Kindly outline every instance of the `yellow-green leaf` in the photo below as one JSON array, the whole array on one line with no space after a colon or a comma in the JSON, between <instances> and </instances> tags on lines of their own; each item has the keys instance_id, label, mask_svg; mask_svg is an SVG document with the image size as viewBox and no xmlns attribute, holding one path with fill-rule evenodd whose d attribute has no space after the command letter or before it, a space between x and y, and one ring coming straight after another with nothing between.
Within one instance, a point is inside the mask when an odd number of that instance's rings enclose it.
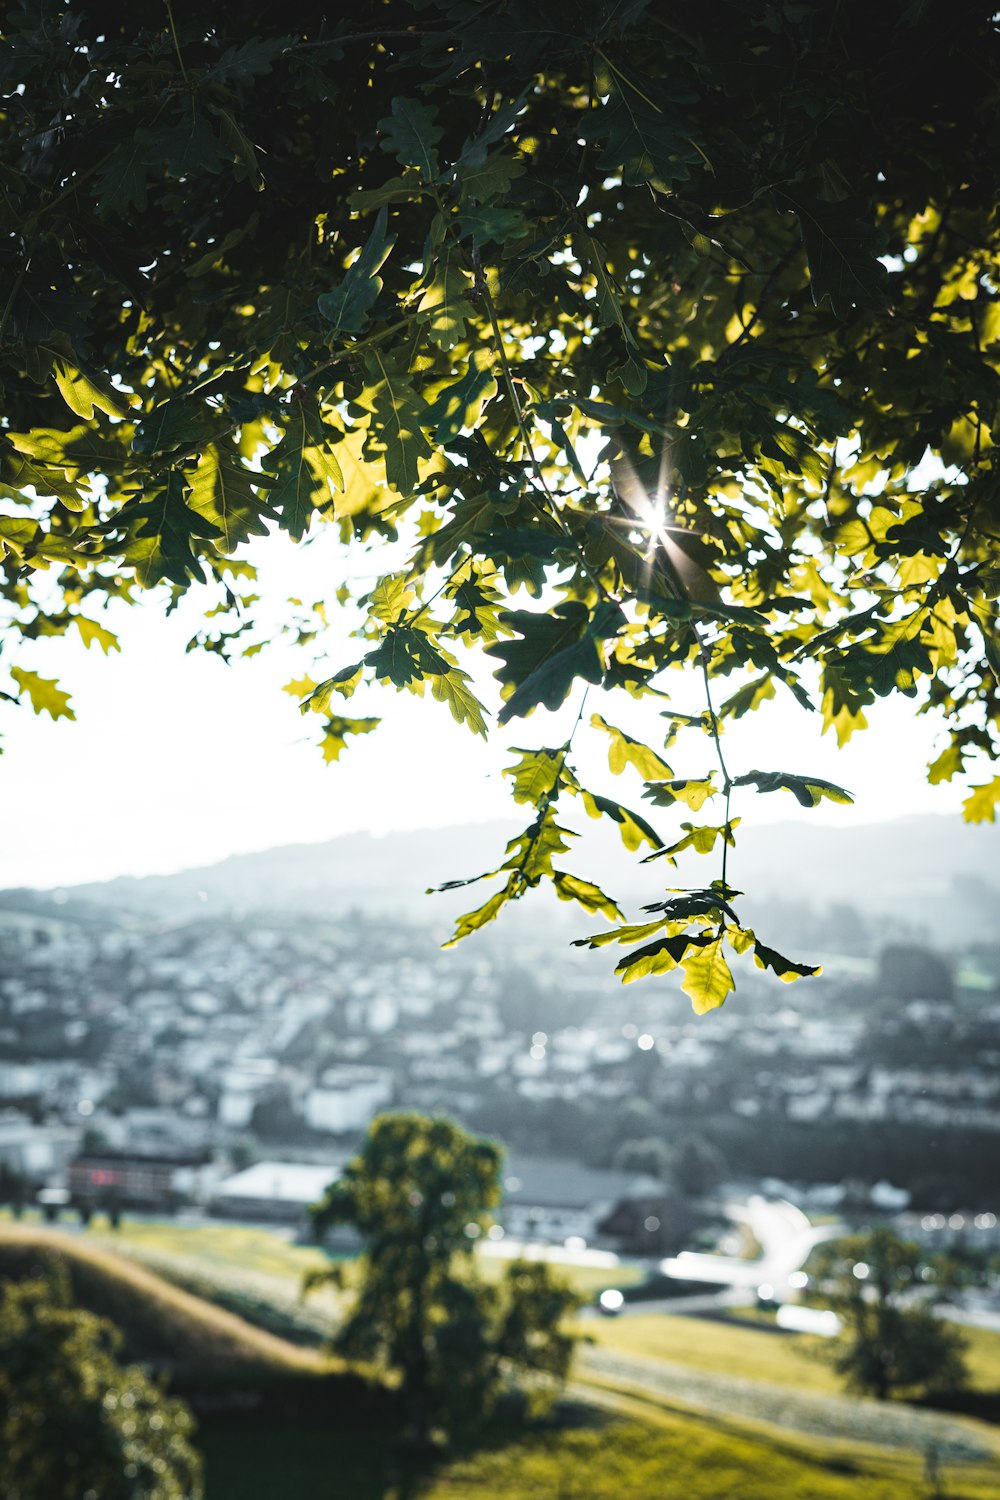
<instances>
[{"instance_id":1,"label":"yellow-green leaf","mask_svg":"<svg viewBox=\"0 0 1000 1500\"><path fill-rule=\"evenodd\" d=\"M599 714L594 713L591 720L591 725L609 735L612 739L608 751L609 765L613 774L620 775L630 763L645 780L655 781L672 777L674 772L650 747L636 740L617 727L609 723Z\"/></svg>"},{"instance_id":2,"label":"yellow-green leaf","mask_svg":"<svg viewBox=\"0 0 1000 1500\"><path fill-rule=\"evenodd\" d=\"M997 805L1000 801L1000 776L997 776L991 782L971 787L970 795L963 803L963 819L969 823L981 822L995 822Z\"/></svg>"},{"instance_id":3,"label":"yellow-green leaf","mask_svg":"<svg viewBox=\"0 0 1000 1500\"><path fill-rule=\"evenodd\" d=\"M74 414L86 420L92 419L95 407L111 416L122 418L129 416L130 408L127 399L122 393L117 391L106 377L90 375L65 360L57 360L54 373L57 385L67 405Z\"/></svg>"},{"instance_id":4,"label":"yellow-green leaf","mask_svg":"<svg viewBox=\"0 0 1000 1500\"><path fill-rule=\"evenodd\" d=\"M723 939L721 935L704 946L689 949L682 962L685 977L681 987L691 997L693 1008L697 1014L704 1014L722 1005L728 995L735 987L732 975L723 952Z\"/></svg>"},{"instance_id":5,"label":"yellow-green leaf","mask_svg":"<svg viewBox=\"0 0 1000 1500\"><path fill-rule=\"evenodd\" d=\"M18 693L27 692L36 715L46 712L54 719L66 717L72 720L76 717L75 712L68 707L70 695L59 688L57 679L45 679L33 672L13 666L10 673L18 685Z\"/></svg>"},{"instance_id":6,"label":"yellow-green leaf","mask_svg":"<svg viewBox=\"0 0 1000 1500\"><path fill-rule=\"evenodd\" d=\"M554 871L553 876L556 892L561 900L574 901L589 911L599 913L611 920L620 920L622 915L615 902L593 883L568 873Z\"/></svg>"},{"instance_id":7,"label":"yellow-green leaf","mask_svg":"<svg viewBox=\"0 0 1000 1500\"><path fill-rule=\"evenodd\" d=\"M73 622L77 627L85 647L89 649L91 645L96 643L106 656L111 650L120 651L120 646L118 638L115 634L98 623L80 615L73 616Z\"/></svg>"},{"instance_id":8,"label":"yellow-green leaf","mask_svg":"<svg viewBox=\"0 0 1000 1500\"><path fill-rule=\"evenodd\" d=\"M467 723L472 732L487 738L487 730L483 706L467 685L470 681L469 674L456 667L446 673L435 676L432 680L432 695L437 701L446 703L457 723Z\"/></svg>"},{"instance_id":9,"label":"yellow-green leaf","mask_svg":"<svg viewBox=\"0 0 1000 1500\"><path fill-rule=\"evenodd\" d=\"M373 732L381 722L379 718L352 719L336 716L329 719L324 728L324 735L321 745L324 760L328 763L339 759L341 753L347 746L347 736L367 734Z\"/></svg>"}]
</instances>

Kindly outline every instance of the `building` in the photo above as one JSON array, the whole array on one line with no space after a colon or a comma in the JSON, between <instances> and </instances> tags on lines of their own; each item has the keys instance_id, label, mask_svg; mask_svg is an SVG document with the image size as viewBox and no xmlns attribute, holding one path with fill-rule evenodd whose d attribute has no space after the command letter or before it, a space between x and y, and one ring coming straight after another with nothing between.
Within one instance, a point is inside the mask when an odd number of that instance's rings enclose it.
<instances>
[{"instance_id":1,"label":"building","mask_svg":"<svg viewBox=\"0 0 1000 1500\"><path fill-rule=\"evenodd\" d=\"M509 1161L505 1177L503 1203L498 1217L507 1233L523 1239L559 1243L571 1237L592 1241L600 1236L599 1226L610 1217L618 1206L633 1199L644 1199L662 1192L660 1185L650 1176L586 1167L572 1160L514 1155Z\"/></svg>"},{"instance_id":2,"label":"building","mask_svg":"<svg viewBox=\"0 0 1000 1500\"><path fill-rule=\"evenodd\" d=\"M310 1090L305 1101L305 1118L311 1128L336 1134L364 1129L378 1112L390 1103L393 1095L393 1072L386 1068L342 1065L325 1071L316 1087Z\"/></svg>"},{"instance_id":3,"label":"building","mask_svg":"<svg viewBox=\"0 0 1000 1500\"><path fill-rule=\"evenodd\" d=\"M205 1153L179 1152L168 1154L101 1150L80 1155L69 1162L67 1170L67 1184L71 1200L80 1205L98 1209L113 1206L124 1208L170 1211L189 1198L197 1195L200 1171L211 1164Z\"/></svg>"},{"instance_id":4,"label":"building","mask_svg":"<svg viewBox=\"0 0 1000 1500\"><path fill-rule=\"evenodd\" d=\"M308 1220L308 1207L320 1199L328 1186L339 1176L343 1163L331 1161L327 1164L277 1161L262 1161L224 1180L217 1188L212 1203L213 1210L220 1216L251 1221L280 1222L302 1225Z\"/></svg>"}]
</instances>

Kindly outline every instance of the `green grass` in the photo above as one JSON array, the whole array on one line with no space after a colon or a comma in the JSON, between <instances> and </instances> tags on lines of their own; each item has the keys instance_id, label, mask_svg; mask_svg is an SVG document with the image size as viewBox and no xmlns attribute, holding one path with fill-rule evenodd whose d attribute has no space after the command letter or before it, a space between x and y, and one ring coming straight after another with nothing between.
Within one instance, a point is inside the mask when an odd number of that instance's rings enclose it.
<instances>
[{"instance_id":1,"label":"green grass","mask_svg":"<svg viewBox=\"0 0 1000 1500\"><path fill-rule=\"evenodd\" d=\"M254 1286L266 1294L283 1301L298 1299L302 1278L306 1271L329 1264L329 1257L317 1248L294 1244L287 1236L270 1228L213 1222L189 1223L125 1218L118 1231L111 1231L104 1220L97 1218L88 1234L107 1246L128 1251L167 1275L175 1272L231 1287L234 1279L248 1289ZM588 1300L607 1287L636 1285L644 1275L638 1266L626 1265L610 1268L584 1266L553 1260L553 1270L570 1283L581 1296ZM497 1255L477 1254L477 1269L487 1281L498 1280L509 1262ZM331 1312L336 1310L336 1298L328 1299ZM322 1296L310 1305L324 1306Z\"/></svg>"},{"instance_id":2,"label":"green grass","mask_svg":"<svg viewBox=\"0 0 1000 1500\"><path fill-rule=\"evenodd\" d=\"M78 1236L69 1236L56 1229L6 1225L0 1228L0 1275L21 1278L37 1274L50 1259L60 1262L69 1273L75 1301L112 1321L124 1332L123 1357L128 1361L140 1361L184 1378L214 1382L321 1373L331 1366L316 1353L299 1348L175 1286L146 1269Z\"/></svg>"},{"instance_id":3,"label":"green grass","mask_svg":"<svg viewBox=\"0 0 1000 1500\"><path fill-rule=\"evenodd\" d=\"M653 1399L592 1390L565 1411L564 1425L518 1432L495 1431L478 1451L417 1471L394 1448L393 1394L369 1385L179 1289L87 1237L28 1225L0 1228L0 1274L27 1275L46 1253L59 1255L69 1269L78 1301L117 1321L126 1331L126 1358L145 1359L174 1376L177 1387L196 1401L210 1500L534 1500L776 1500L913 1500L925 1494L918 1455L858 1449L668 1410ZM742 1373L765 1376L764 1357L787 1362L797 1340L691 1319L644 1315L588 1324L604 1346ZM947 1470L950 1496L964 1500L997 1500L996 1473L977 1463ZM972 1341L979 1380L992 1380L1000 1354L1000 1339L978 1333ZM815 1388L830 1372L805 1360ZM226 1225L220 1248L231 1249L236 1240ZM273 1247L263 1243L259 1255L271 1256Z\"/></svg>"},{"instance_id":4,"label":"green grass","mask_svg":"<svg viewBox=\"0 0 1000 1500\"><path fill-rule=\"evenodd\" d=\"M819 1393L842 1393L842 1382L820 1358L820 1347L827 1341L801 1335L787 1335L741 1327L722 1322L665 1314L631 1314L612 1319L589 1320L582 1329L597 1345L620 1353L660 1359L704 1371L792 1385Z\"/></svg>"},{"instance_id":5,"label":"green grass","mask_svg":"<svg viewBox=\"0 0 1000 1500\"><path fill-rule=\"evenodd\" d=\"M625 1354L659 1359L703 1371L767 1381L821 1394L844 1394L844 1384L822 1356L830 1348L827 1340L809 1336L756 1330L720 1321L663 1314L635 1314L612 1319L592 1319L579 1327L597 1346ZM974 1396L1000 1398L1000 1334L982 1329L962 1328L968 1351L969 1389Z\"/></svg>"},{"instance_id":6,"label":"green grass","mask_svg":"<svg viewBox=\"0 0 1000 1500\"><path fill-rule=\"evenodd\" d=\"M516 1434L498 1433L477 1451L421 1471L401 1461L384 1433L356 1424L348 1430L318 1418L263 1427L248 1417L219 1417L203 1428L208 1500L272 1500L276 1495L296 1500L526 1500L779 1500L917 1500L926 1495L921 1459L912 1456L857 1454L826 1445L742 1434L695 1418L659 1414L643 1421L577 1409L575 1425ZM996 1471L984 1465L945 1468L949 1494L957 1500L997 1500Z\"/></svg>"}]
</instances>

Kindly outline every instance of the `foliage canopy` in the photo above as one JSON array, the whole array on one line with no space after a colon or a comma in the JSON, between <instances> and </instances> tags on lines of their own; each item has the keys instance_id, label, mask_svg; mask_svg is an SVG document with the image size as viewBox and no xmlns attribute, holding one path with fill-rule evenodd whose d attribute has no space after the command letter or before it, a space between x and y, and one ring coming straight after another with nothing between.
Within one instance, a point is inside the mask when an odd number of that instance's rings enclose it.
<instances>
[{"instance_id":1,"label":"foliage canopy","mask_svg":"<svg viewBox=\"0 0 1000 1500\"><path fill-rule=\"evenodd\" d=\"M727 948L788 979L812 970L782 958L740 923L727 867L734 792L849 801L842 789L808 775L728 764L724 724L787 692L846 743L876 698L899 693L944 716L950 739L928 773L937 782L993 761L1000 731L998 512L994 439L1000 346L996 153L1000 59L994 6L982 0L804 5L795 0L707 0L697 7L637 0L403 0L279 11L252 2L218 14L192 4L24 1L6 10L3 62L0 540L9 697L55 717L73 714L66 691L18 661L19 639L76 632L105 652L116 647L101 606L148 588L212 587L212 612L196 643L228 656L255 651L253 575L240 546L278 526L297 539L325 521L390 561L361 599L357 653L289 686L321 718L327 759L376 723L345 712L362 680L432 696L473 733L486 734L490 716L466 667L470 650L488 655L502 694L498 725L572 701L579 730L607 736L611 771L636 770L654 819L578 781L572 741L517 750L511 789L531 820L498 864L496 891L458 926L464 936L538 883L617 922L615 901L566 869L568 802L615 823L627 848L670 863L682 849L713 855L718 878L667 897L600 940L627 943L623 979L680 968L697 1010L718 1006L732 987ZM598 688L663 704L664 741L644 744L583 703ZM705 709L692 717L671 712L665 668L701 676ZM1000 778L987 771L964 803L969 819L996 819ZM303 641L322 633L325 600L290 623ZM666 834L660 819L709 803L719 812Z\"/></svg>"},{"instance_id":2,"label":"foliage canopy","mask_svg":"<svg viewBox=\"0 0 1000 1500\"><path fill-rule=\"evenodd\" d=\"M0 1287L0 1450L3 1454L0 1493L4 1500L75 1500L91 1494L103 1500L201 1500L201 1461L190 1442L195 1423L182 1401L167 1396L140 1366L122 1366L116 1357L122 1336L110 1321L71 1305L67 1274L54 1267L44 1277Z\"/></svg>"},{"instance_id":3,"label":"foliage canopy","mask_svg":"<svg viewBox=\"0 0 1000 1500\"><path fill-rule=\"evenodd\" d=\"M953 1393L966 1384L965 1343L958 1329L936 1317L928 1304L947 1287L948 1265L924 1268L921 1247L882 1225L869 1232L821 1246L818 1257L824 1296L845 1322L845 1334L831 1349L832 1362L853 1388L884 1400L896 1393ZM927 1268L936 1271L937 1279L929 1285L920 1275Z\"/></svg>"},{"instance_id":4,"label":"foliage canopy","mask_svg":"<svg viewBox=\"0 0 1000 1500\"><path fill-rule=\"evenodd\" d=\"M312 1212L318 1229L347 1224L362 1234L365 1246L355 1300L334 1344L339 1353L398 1376L410 1431L423 1442L436 1427L449 1432L475 1425L490 1413L505 1385L515 1380L537 1407L548 1405L568 1373L575 1340L560 1326L579 1304L574 1293L554 1278L544 1262L512 1262L497 1285L486 1284L476 1275L471 1255L501 1198L502 1151L495 1143L472 1136L452 1120L399 1112L376 1117L361 1149ZM310 1277L310 1284L338 1277L336 1269Z\"/></svg>"}]
</instances>

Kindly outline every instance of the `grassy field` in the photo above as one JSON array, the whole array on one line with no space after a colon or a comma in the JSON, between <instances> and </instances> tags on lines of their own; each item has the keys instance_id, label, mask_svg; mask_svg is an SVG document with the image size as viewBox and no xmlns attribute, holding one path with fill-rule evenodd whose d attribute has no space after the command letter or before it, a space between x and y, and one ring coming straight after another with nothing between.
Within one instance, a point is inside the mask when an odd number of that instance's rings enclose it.
<instances>
[{"instance_id":1,"label":"grassy field","mask_svg":"<svg viewBox=\"0 0 1000 1500\"><path fill-rule=\"evenodd\" d=\"M358 1425L348 1432L319 1420L263 1428L243 1417L220 1418L203 1431L208 1500L272 1500L276 1496L294 1496L294 1500L516 1500L919 1500L933 1493L926 1487L924 1463L920 1456L859 1454L825 1445L736 1432L693 1418L646 1413L640 1418L579 1407L564 1426L518 1434L498 1432L477 1451L420 1471L406 1465L377 1434ZM944 1469L951 1500L997 1500L997 1470L980 1464Z\"/></svg>"},{"instance_id":2,"label":"grassy field","mask_svg":"<svg viewBox=\"0 0 1000 1500\"><path fill-rule=\"evenodd\" d=\"M699 1370L772 1382L818 1393L843 1394L843 1383L822 1357L829 1341L809 1336L742 1327L720 1321L660 1314L632 1314L613 1319L589 1319L579 1327L595 1345L620 1353L664 1360ZM961 1331L967 1342L971 1392L1000 1398L1000 1334L967 1327Z\"/></svg>"},{"instance_id":3,"label":"grassy field","mask_svg":"<svg viewBox=\"0 0 1000 1500\"><path fill-rule=\"evenodd\" d=\"M331 1368L329 1362L318 1354L297 1347L177 1287L148 1270L79 1237L37 1227L4 1225L0 1230L0 1275L21 1278L43 1271L48 1261L57 1260L68 1270L76 1302L112 1320L125 1334L123 1357L128 1361L140 1361L185 1378L192 1375L210 1382L252 1380L264 1373L272 1375L320 1374Z\"/></svg>"},{"instance_id":4,"label":"grassy field","mask_svg":"<svg viewBox=\"0 0 1000 1500\"><path fill-rule=\"evenodd\" d=\"M98 1217L86 1234L106 1246L132 1254L165 1275L175 1274L190 1283L200 1280L205 1293L213 1283L224 1288L239 1287L258 1292L284 1305L298 1302L303 1274L329 1264L330 1258L320 1249L295 1244L279 1231L268 1228L215 1222L193 1223L126 1218L119 1229L112 1232L106 1222ZM643 1278L638 1266L593 1267L555 1259L552 1268L588 1300L608 1286L632 1286ZM478 1269L486 1280L498 1280L509 1261L487 1253L477 1254ZM324 1309L335 1316L339 1302L333 1292L310 1297L308 1307ZM344 1266L349 1279L350 1263ZM326 1326L320 1317L316 1326Z\"/></svg>"},{"instance_id":5,"label":"grassy field","mask_svg":"<svg viewBox=\"0 0 1000 1500\"><path fill-rule=\"evenodd\" d=\"M150 1360L195 1404L206 1465L207 1500L520 1500L817 1500L913 1500L927 1494L920 1455L853 1449L832 1443L669 1410L650 1399L577 1386L558 1426L518 1432L495 1430L478 1450L416 1470L395 1451L392 1395L171 1285L136 1263L113 1254L89 1237L26 1226L0 1228L0 1274L24 1275L49 1252L65 1260L79 1301L115 1319L126 1331L126 1357ZM646 1315L588 1324L602 1346L660 1359L671 1358L764 1374L762 1361L770 1348L769 1379L794 1350L794 1341L751 1329L728 1328L701 1320ZM972 1462L945 1471L951 1500L998 1500L998 1470ZM981 1341L978 1356L985 1379L995 1367L996 1348ZM799 1351L798 1384L804 1369L821 1383L829 1374ZM266 1242L257 1251L263 1259L276 1253ZM288 1246L294 1260L309 1254Z\"/></svg>"}]
</instances>

